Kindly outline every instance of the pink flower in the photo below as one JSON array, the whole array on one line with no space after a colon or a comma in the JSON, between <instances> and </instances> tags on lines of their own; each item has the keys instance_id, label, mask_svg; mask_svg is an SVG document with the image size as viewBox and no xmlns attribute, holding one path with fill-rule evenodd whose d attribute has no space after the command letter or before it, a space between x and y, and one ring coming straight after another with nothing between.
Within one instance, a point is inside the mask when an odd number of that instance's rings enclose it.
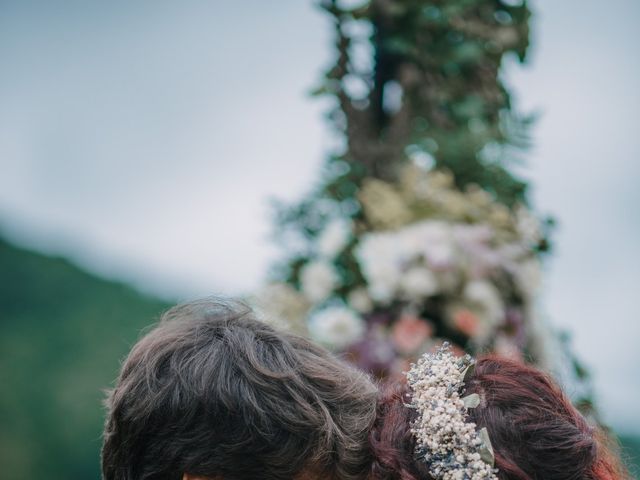
<instances>
[{"instance_id":1,"label":"pink flower","mask_svg":"<svg viewBox=\"0 0 640 480\"><path fill-rule=\"evenodd\" d=\"M480 320L475 313L468 309L458 309L453 314L453 318L452 318L454 326L461 332L469 337L473 337L479 332Z\"/></svg>"},{"instance_id":2,"label":"pink flower","mask_svg":"<svg viewBox=\"0 0 640 480\"><path fill-rule=\"evenodd\" d=\"M398 321L394 324L391 336L394 344L398 351L404 354L409 354L414 352L433 334L433 327L425 320L412 315L402 315Z\"/></svg>"}]
</instances>

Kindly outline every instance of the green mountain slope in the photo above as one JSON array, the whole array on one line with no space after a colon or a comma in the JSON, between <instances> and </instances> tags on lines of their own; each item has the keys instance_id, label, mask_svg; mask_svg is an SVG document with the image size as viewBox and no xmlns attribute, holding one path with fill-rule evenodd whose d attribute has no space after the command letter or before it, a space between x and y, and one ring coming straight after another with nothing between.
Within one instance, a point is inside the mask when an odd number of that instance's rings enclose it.
<instances>
[{"instance_id":1,"label":"green mountain slope","mask_svg":"<svg viewBox=\"0 0 640 480\"><path fill-rule=\"evenodd\" d=\"M99 451L101 442L103 389L110 386L117 373L119 362L139 335L141 329L153 322L168 305L161 301L144 296L124 285L99 279L82 271L63 259L47 257L16 248L0 240L0 460L4 480L35 478L66 479L99 479Z\"/></svg>"}]
</instances>

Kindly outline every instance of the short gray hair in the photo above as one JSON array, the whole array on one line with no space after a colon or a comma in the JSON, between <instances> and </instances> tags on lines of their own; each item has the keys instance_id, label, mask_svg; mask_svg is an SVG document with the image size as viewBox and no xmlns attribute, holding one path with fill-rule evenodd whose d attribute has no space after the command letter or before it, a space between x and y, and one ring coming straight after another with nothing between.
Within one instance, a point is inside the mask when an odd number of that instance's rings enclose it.
<instances>
[{"instance_id":1,"label":"short gray hair","mask_svg":"<svg viewBox=\"0 0 640 480\"><path fill-rule=\"evenodd\" d=\"M124 363L116 385L106 400L107 413L102 454L102 471L104 480L180 480L183 473L237 480L289 480L304 472L316 474L321 478L355 480L366 479L372 459L367 437L375 419L377 389L366 375L336 358L324 349L297 335L280 332L256 319L251 309L240 302L215 299L205 299L177 306L165 313L159 324L135 345Z\"/></svg>"}]
</instances>

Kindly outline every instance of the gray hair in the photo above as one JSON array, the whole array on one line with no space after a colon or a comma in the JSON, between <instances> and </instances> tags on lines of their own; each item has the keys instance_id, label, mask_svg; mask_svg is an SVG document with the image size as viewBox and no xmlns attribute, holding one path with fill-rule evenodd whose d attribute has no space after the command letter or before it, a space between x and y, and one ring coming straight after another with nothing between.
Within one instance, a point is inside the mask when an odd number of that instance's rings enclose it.
<instances>
[{"instance_id":1,"label":"gray hair","mask_svg":"<svg viewBox=\"0 0 640 480\"><path fill-rule=\"evenodd\" d=\"M115 387L106 399L107 413L102 454L102 471L104 480L181 480L183 473L227 480L289 480L303 473L317 475L321 478L356 480L366 478L372 461L368 435L375 419L377 389L366 375L336 358L322 348L299 336L281 332L257 320L250 308L240 302L206 299L174 307L164 314L159 324L136 344L125 361Z\"/></svg>"}]
</instances>

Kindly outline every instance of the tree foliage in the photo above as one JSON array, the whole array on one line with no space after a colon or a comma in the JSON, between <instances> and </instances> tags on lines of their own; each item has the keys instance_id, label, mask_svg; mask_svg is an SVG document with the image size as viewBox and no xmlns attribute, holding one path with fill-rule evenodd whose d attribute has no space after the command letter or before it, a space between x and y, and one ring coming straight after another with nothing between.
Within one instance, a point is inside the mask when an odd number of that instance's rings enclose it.
<instances>
[{"instance_id":1,"label":"tree foliage","mask_svg":"<svg viewBox=\"0 0 640 480\"><path fill-rule=\"evenodd\" d=\"M500 76L500 69L505 57L510 56L524 62L529 44L529 21L531 13L526 0L372 0L352 6L336 0L322 0L318 5L333 21L335 60L312 93L331 97L334 105L328 116L333 127L343 139L343 147L327 159L322 180L308 196L296 205L277 205L278 235L287 238L287 234L309 239L315 237L335 207L350 217L363 218L356 198L366 177L393 182L397 181L403 166L412 161L451 172L458 189L477 185L509 208L527 203L527 183L512 172L513 165L522 161L521 154L528 144L527 130L532 119L515 111L509 93ZM297 268L302 260L295 256L280 272L295 282ZM546 234L539 247L543 251L549 247Z\"/></svg>"}]
</instances>

